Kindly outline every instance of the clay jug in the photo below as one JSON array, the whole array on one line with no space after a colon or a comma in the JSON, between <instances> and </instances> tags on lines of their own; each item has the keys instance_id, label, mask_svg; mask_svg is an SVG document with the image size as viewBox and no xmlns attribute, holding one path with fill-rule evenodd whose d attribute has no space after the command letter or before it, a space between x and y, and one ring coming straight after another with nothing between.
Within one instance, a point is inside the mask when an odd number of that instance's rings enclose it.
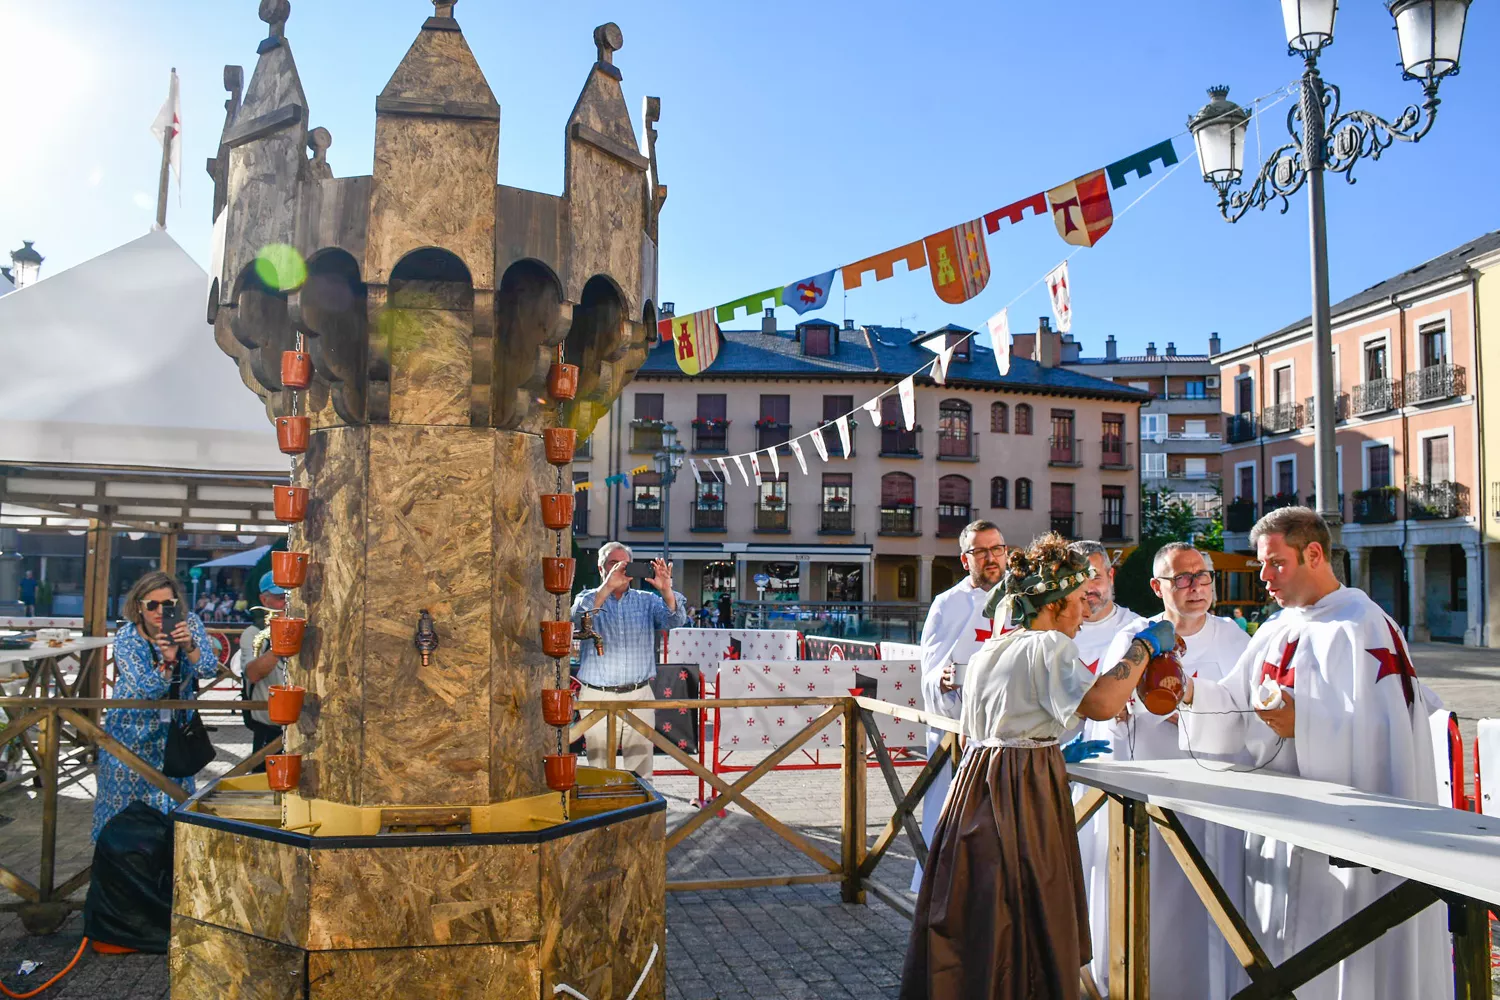
<instances>
[{"instance_id":1,"label":"clay jug","mask_svg":"<svg viewBox=\"0 0 1500 1000\"><path fill-rule=\"evenodd\" d=\"M554 465L565 465L572 461L576 443L576 430L569 428L548 428L543 431L544 442L547 461Z\"/></svg>"},{"instance_id":2,"label":"clay jug","mask_svg":"<svg viewBox=\"0 0 1500 1000\"><path fill-rule=\"evenodd\" d=\"M285 454L301 454L306 452L309 443L310 427L310 418L306 416L282 416L276 418L276 428L279 450Z\"/></svg>"},{"instance_id":3,"label":"clay jug","mask_svg":"<svg viewBox=\"0 0 1500 1000\"><path fill-rule=\"evenodd\" d=\"M1137 695L1150 713L1160 716L1166 716L1177 710L1180 701L1185 692L1185 679L1179 654L1187 649L1183 640L1179 637L1175 648L1151 659L1147 665L1137 685Z\"/></svg>"},{"instance_id":4,"label":"clay jug","mask_svg":"<svg viewBox=\"0 0 1500 1000\"><path fill-rule=\"evenodd\" d=\"M549 788L555 791L564 792L576 786L576 755L569 753L562 754L544 755L546 780Z\"/></svg>"},{"instance_id":5,"label":"clay jug","mask_svg":"<svg viewBox=\"0 0 1500 1000\"><path fill-rule=\"evenodd\" d=\"M271 644L272 651L279 656L291 656L299 654L307 622L304 618L275 617L270 620Z\"/></svg>"},{"instance_id":6,"label":"clay jug","mask_svg":"<svg viewBox=\"0 0 1500 1000\"><path fill-rule=\"evenodd\" d=\"M551 397L558 400L572 400L575 396L578 387L579 367L575 365L564 363L555 363L550 366L548 381L548 389Z\"/></svg>"},{"instance_id":7,"label":"clay jug","mask_svg":"<svg viewBox=\"0 0 1500 1000\"><path fill-rule=\"evenodd\" d=\"M575 573L575 560L570 557L542 557L544 588L547 592L554 594L567 594L571 590Z\"/></svg>"},{"instance_id":8,"label":"clay jug","mask_svg":"<svg viewBox=\"0 0 1500 1000\"><path fill-rule=\"evenodd\" d=\"M552 530L563 530L571 526L574 510L575 498L573 494L541 494L542 519L545 526Z\"/></svg>"},{"instance_id":9,"label":"clay jug","mask_svg":"<svg viewBox=\"0 0 1500 1000\"><path fill-rule=\"evenodd\" d=\"M570 656L573 636L573 625L571 621L541 621L540 628L542 650L546 656L557 658Z\"/></svg>"},{"instance_id":10,"label":"clay jug","mask_svg":"<svg viewBox=\"0 0 1500 1000\"><path fill-rule=\"evenodd\" d=\"M309 555L303 552L273 551L271 555L273 581L276 586L289 589L302 586L306 578L309 562Z\"/></svg>"},{"instance_id":11,"label":"clay jug","mask_svg":"<svg viewBox=\"0 0 1500 1000\"><path fill-rule=\"evenodd\" d=\"M285 351L282 356L281 365L281 379L284 387L291 389L306 389L310 384L312 376L312 363L309 353L296 351Z\"/></svg>"},{"instance_id":12,"label":"clay jug","mask_svg":"<svg viewBox=\"0 0 1500 1000\"><path fill-rule=\"evenodd\" d=\"M274 514L277 520L286 523L297 523L302 521L306 515L309 494L308 487L278 486L274 488L273 501Z\"/></svg>"},{"instance_id":13,"label":"clay jug","mask_svg":"<svg viewBox=\"0 0 1500 1000\"><path fill-rule=\"evenodd\" d=\"M272 754L265 757L266 771L269 789L276 791L287 791L295 789L300 781L301 762L302 754Z\"/></svg>"},{"instance_id":14,"label":"clay jug","mask_svg":"<svg viewBox=\"0 0 1500 1000\"><path fill-rule=\"evenodd\" d=\"M543 720L549 725L560 727L571 724L573 712L573 694L571 689L542 689Z\"/></svg>"}]
</instances>

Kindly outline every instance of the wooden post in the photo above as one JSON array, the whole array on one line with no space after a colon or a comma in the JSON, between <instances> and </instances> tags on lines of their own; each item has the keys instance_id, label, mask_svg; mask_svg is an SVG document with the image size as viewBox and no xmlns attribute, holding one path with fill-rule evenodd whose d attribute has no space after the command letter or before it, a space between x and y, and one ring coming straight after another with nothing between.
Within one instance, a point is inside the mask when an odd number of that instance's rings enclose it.
<instances>
[{"instance_id":1,"label":"wooden post","mask_svg":"<svg viewBox=\"0 0 1500 1000\"><path fill-rule=\"evenodd\" d=\"M38 885L42 902L50 902L55 880L58 791L58 763L60 740L60 719L55 711L50 711L41 724L39 734L43 788L43 801L41 857Z\"/></svg>"},{"instance_id":2,"label":"wooden post","mask_svg":"<svg viewBox=\"0 0 1500 1000\"><path fill-rule=\"evenodd\" d=\"M176 577L178 550L178 536L175 526L160 534L160 548L159 567L163 573Z\"/></svg>"},{"instance_id":3,"label":"wooden post","mask_svg":"<svg viewBox=\"0 0 1500 1000\"><path fill-rule=\"evenodd\" d=\"M1109 873L1110 997L1114 1000L1149 1000L1149 823L1144 803L1112 796L1109 803L1110 842Z\"/></svg>"},{"instance_id":4,"label":"wooden post","mask_svg":"<svg viewBox=\"0 0 1500 1000\"><path fill-rule=\"evenodd\" d=\"M91 520L87 535L84 605L84 635L92 637L103 637L108 633L108 605L113 532L109 524L112 510L102 506L99 519ZM105 650L101 648L88 652L81 666L87 675L87 683L78 694L83 697L98 698L103 697ZM95 721L99 715L98 710L89 710L88 716Z\"/></svg>"},{"instance_id":5,"label":"wooden post","mask_svg":"<svg viewBox=\"0 0 1500 1000\"><path fill-rule=\"evenodd\" d=\"M1491 1000L1492 995L1490 933L1487 904L1471 899L1449 899L1449 924L1453 942L1455 1000Z\"/></svg>"},{"instance_id":6,"label":"wooden post","mask_svg":"<svg viewBox=\"0 0 1500 1000\"><path fill-rule=\"evenodd\" d=\"M841 859L843 870L841 896L842 902L864 904L866 900L860 873L866 851L866 792L865 727L856 700L849 698L844 707L843 802L841 844Z\"/></svg>"},{"instance_id":7,"label":"wooden post","mask_svg":"<svg viewBox=\"0 0 1500 1000\"><path fill-rule=\"evenodd\" d=\"M177 129L177 123L168 120L162 134L162 154L160 170L156 222L158 229L166 229L167 201L169 188L171 155L171 145ZM177 87L176 72L173 66L168 101L169 114L175 114Z\"/></svg>"}]
</instances>

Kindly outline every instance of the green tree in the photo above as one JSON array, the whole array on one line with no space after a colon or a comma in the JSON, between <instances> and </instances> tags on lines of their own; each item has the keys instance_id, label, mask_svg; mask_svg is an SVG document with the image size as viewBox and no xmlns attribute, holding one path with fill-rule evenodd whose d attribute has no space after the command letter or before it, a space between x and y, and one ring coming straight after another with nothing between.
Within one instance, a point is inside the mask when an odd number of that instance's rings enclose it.
<instances>
[{"instance_id":1,"label":"green tree","mask_svg":"<svg viewBox=\"0 0 1500 1000\"><path fill-rule=\"evenodd\" d=\"M1170 540L1192 541L1194 537L1196 517L1191 504L1165 489L1149 490L1143 486L1141 494L1141 532L1143 539L1157 539L1158 545Z\"/></svg>"},{"instance_id":2,"label":"green tree","mask_svg":"<svg viewBox=\"0 0 1500 1000\"><path fill-rule=\"evenodd\" d=\"M1148 617L1163 612L1163 604L1151 588L1152 565L1157 550L1170 539L1158 538L1143 538L1140 545L1116 567L1115 584L1116 601L1137 614Z\"/></svg>"}]
</instances>

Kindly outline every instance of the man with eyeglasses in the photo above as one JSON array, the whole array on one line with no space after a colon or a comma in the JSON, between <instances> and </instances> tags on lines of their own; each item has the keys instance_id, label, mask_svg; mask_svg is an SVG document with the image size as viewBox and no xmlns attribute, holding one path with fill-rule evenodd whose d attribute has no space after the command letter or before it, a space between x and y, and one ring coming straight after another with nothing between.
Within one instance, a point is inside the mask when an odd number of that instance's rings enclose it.
<instances>
[{"instance_id":1,"label":"man with eyeglasses","mask_svg":"<svg viewBox=\"0 0 1500 1000\"><path fill-rule=\"evenodd\" d=\"M1151 866L1150 895L1154 926L1171 926L1171 933L1151 935L1152 996L1169 1000L1223 999L1250 984L1221 934L1211 927L1207 912L1179 866L1168 863ZM1158 549L1153 562L1152 591L1162 600L1165 610L1150 621L1169 621L1187 646L1181 658L1185 675L1218 682L1233 670L1250 639L1232 620L1210 614L1215 600L1215 578L1210 556L1186 542L1171 542ZM1248 763L1248 754L1191 753L1179 746L1179 719L1177 713L1164 717L1151 714L1132 696L1124 719L1101 724L1096 737L1110 739L1113 761L1197 758L1226 763ZM1238 910L1243 900L1244 832L1181 816L1183 826L1202 851ZM1115 638L1105 653L1105 662L1128 651L1130 635ZM1153 829L1153 857L1169 857L1165 843ZM1107 898L1090 899L1091 910L1107 911Z\"/></svg>"},{"instance_id":2,"label":"man with eyeglasses","mask_svg":"<svg viewBox=\"0 0 1500 1000\"><path fill-rule=\"evenodd\" d=\"M982 613L990 592L1001 580L1009 551L997 525L983 519L966 524L959 537L960 563L968 573L961 582L933 599L921 636L921 654L923 710L957 720L962 712L961 690L956 681L955 664L966 663L991 635L994 623ZM944 767L935 777L923 798L922 828L924 841L930 844L952 779L952 767ZM929 729L926 741L929 757L936 752L945 731ZM923 869L917 864L910 889L918 892Z\"/></svg>"}]
</instances>

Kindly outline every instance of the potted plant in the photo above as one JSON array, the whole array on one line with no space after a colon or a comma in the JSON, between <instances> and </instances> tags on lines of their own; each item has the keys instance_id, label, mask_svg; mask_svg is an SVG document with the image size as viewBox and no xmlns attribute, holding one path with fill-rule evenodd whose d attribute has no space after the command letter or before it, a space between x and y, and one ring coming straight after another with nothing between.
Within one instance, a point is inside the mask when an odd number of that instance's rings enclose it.
<instances>
[{"instance_id":1,"label":"potted plant","mask_svg":"<svg viewBox=\"0 0 1500 1000\"><path fill-rule=\"evenodd\" d=\"M829 497L824 504L831 510L842 510L845 506L847 502L846 498L836 495Z\"/></svg>"},{"instance_id":2,"label":"potted plant","mask_svg":"<svg viewBox=\"0 0 1500 1000\"><path fill-rule=\"evenodd\" d=\"M778 508L784 504L784 498L778 495L772 494L764 498L765 505L772 508Z\"/></svg>"},{"instance_id":3,"label":"potted plant","mask_svg":"<svg viewBox=\"0 0 1500 1000\"><path fill-rule=\"evenodd\" d=\"M784 425L773 417L767 416L763 416L756 420L754 426L758 429L768 429L784 427L789 425Z\"/></svg>"}]
</instances>

